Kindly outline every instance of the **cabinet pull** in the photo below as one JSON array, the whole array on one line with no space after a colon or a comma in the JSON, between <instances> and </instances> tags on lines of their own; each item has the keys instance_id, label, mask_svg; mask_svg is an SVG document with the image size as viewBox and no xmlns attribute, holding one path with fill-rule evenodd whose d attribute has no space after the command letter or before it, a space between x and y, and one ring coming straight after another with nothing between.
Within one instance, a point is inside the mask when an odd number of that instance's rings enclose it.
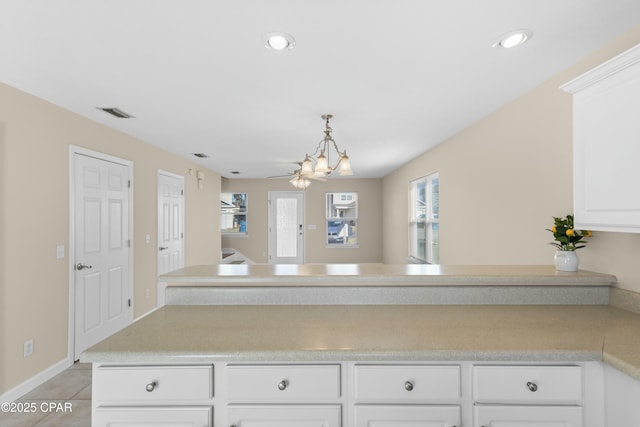
<instances>
[{"instance_id":1,"label":"cabinet pull","mask_svg":"<svg viewBox=\"0 0 640 427\"><path fill-rule=\"evenodd\" d=\"M145 389L148 393L149 392L155 391L154 390L157 385L157 381L154 381L146 385Z\"/></svg>"},{"instance_id":2,"label":"cabinet pull","mask_svg":"<svg viewBox=\"0 0 640 427\"><path fill-rule=\"evenodd\" d=\"M282 391L283 391L288 387L289 383L289 381L285 379L278 383L278 389Z\"/></svg>"},{"instance_id":3,"label":"cabinet pull","mask_svg":"<svg viewBox=\"0 0 640 427\"><path fill-rule=\"evenodd\" d=\"M406 391L412 391L414 388L414 383L411 381L407 381L404 383L404 387Z\"/></svg>"},{"instance_id":4,"label":"cabinet pull","mask_svg":"<svg viewBox=\"0 0 640 427\"><path fill-rule=\"evenodd\" d=\"M538 388L537 384L536 384L532 382L527 382L526 385L528 389L532 392L536 392Z\"/></svg>"}]
</instances>

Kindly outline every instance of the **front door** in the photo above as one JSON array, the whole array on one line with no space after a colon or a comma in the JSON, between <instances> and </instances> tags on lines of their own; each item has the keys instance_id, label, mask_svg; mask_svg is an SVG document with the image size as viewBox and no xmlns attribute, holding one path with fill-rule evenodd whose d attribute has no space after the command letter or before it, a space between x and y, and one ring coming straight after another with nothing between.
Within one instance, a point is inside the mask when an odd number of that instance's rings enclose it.
<instances>
[{"instance_id":1,"label":"front door","mask_svg":"<svg viewBox=\"0 0 640 427\"><path fill-rule=\"evenodd\" d=\"M132 165L128 162L84 150L73 152L73 234L73 240L74 358L78 359L81 352L128 325L133 319L131 280L131 245L130 226L131 222L130 181Z\"/></svg>"},{"instance_id":2,"label":"front door","mask_svg":"<svg viewBox=\"0 0 640 427\"><path fill-rule=\"evenodd\" d=\"M162 171L158 171L158 191L157 195L158 205L158 219L157 242L158 246L157 259L157 274L161 275L184 266L184 180L182 176ZM157 295L157 306L164 306L164 290L167 284L158 282Z\"/></svg>"},{"instance_id":3,"label":"front door","mask_svg":"<svg viewBox=\"0 0 640 427\"><path fill-rule=\"evenodd\" d=\"M304 192L289 192L285 191L283 192L269 192L269 264L302 264L304 261Z\"/></svg>"}]
</instances>

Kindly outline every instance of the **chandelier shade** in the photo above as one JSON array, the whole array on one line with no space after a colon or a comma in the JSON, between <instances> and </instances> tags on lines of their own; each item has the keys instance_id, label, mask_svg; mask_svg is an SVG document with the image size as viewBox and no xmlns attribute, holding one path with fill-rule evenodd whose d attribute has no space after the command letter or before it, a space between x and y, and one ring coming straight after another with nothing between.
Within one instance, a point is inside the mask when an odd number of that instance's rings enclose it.
<instances>
[{"instance_id":1,"label":"chandelier shade","mask_svg":"<svg viewBox=\"0 0 640 427\"><path fill-rule=\"evenodd\" d=\"M339 175L346 176L353 175L350 160L345 150L341 151L331 135L332 131L329 122L334 117L330 114L326 114L321 116L325 123L324 136L312 154L307 154L301 164L301 168L299 171L299 176L294 177L290 182L297 188L306 188L310 183L309 179L326 178L330 176L333 172L337 170ZM332 165L332 159L336 163ZM306 180L306 184L303 184L303 180Z\"/></svg>"}]
</instances>

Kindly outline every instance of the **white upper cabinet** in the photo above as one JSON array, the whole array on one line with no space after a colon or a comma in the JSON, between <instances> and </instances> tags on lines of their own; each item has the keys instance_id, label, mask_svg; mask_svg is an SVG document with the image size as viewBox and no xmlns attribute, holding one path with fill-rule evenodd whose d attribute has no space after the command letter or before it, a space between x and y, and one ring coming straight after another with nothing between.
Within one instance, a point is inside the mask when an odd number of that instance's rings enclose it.
<instances>
[{"instance_id":1,"label":"white upper cabinet","mask_svg":"<svg viewBox=\"0 0 640 427\"><path fill-rule=\"evenodd\" d=\"M574 211L576 228L603 231L640 232L640 44L560 87L573 95L574 181Z\"/></svg>"}]
</instances>

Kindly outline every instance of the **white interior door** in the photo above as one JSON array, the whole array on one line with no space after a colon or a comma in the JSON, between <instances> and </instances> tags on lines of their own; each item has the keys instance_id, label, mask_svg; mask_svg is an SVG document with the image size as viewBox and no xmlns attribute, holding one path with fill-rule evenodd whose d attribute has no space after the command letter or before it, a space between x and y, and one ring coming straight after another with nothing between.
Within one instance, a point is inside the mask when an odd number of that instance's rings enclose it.
<instances>
[{"instance_id":1,"label":"white interior door","mask_svg":"<svg viewBox=\"0 0 640 427\"><path fill-rule=\"evenodd\" d=\"M131 205L130 192L132 165L126 162L119 163L108 156L100 157L73 152L73 215L72 219L73 241L74 348L74 359L78 358L81 352L129 324L133 319L131 279Z\"/></svg>"},{"instance_id":2,"label":"white interior door","mask_svg":"<svg viewBox=\"0 0 640 427\"><path fill-rule=\"evenodd\" d=\"M288 192L269 192L269 264L302 264L304 261L304 192Z\"/></svg>"},{"instance_id":3,"label":"white interior door","mask_svg":"<svg viewBox=\"0 0 640 427\"><path fill-rule=\"evenodd\" d=\"M158 183L158 221L157 242L158 246L157 265L158 275L184 267L184 177L159 170L157 179ZM164 289L167 284L159 282L157 292L157 306L164 306Z\"/></svg>"}]
</instances>

